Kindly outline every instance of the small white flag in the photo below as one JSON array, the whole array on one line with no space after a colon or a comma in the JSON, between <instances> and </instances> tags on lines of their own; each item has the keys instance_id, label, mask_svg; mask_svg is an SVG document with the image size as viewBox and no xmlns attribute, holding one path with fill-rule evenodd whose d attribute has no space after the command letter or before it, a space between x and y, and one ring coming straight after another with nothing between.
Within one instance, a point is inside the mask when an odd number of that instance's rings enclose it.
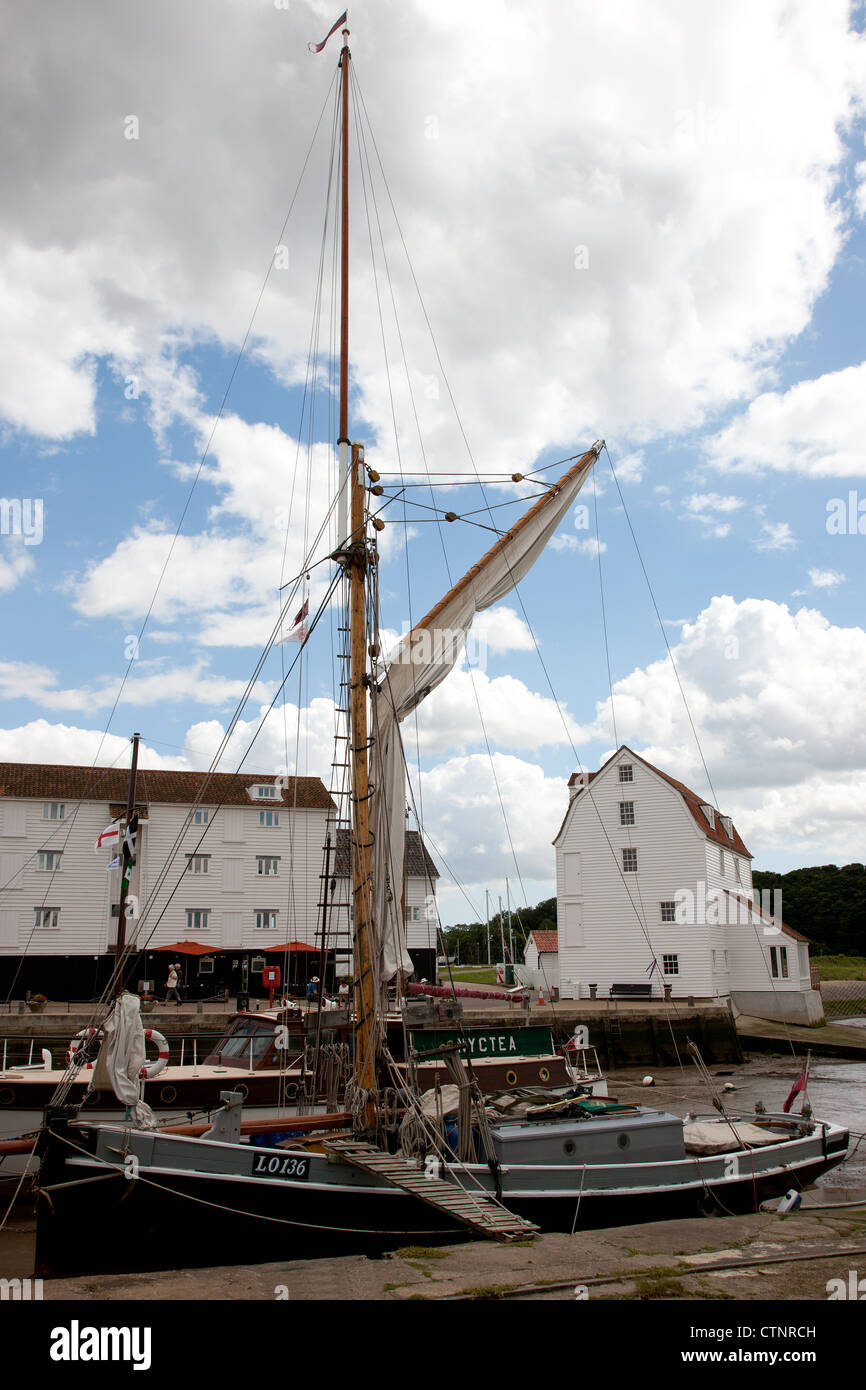
<instances>
[{"instance_id":1,"label":"small white flag","mask_svg":"<svg viewBox=\"0 0 866 1390\"><path fill-rule=\"evenodd\" d=\"M94 848L94 853L105 847L119 842L120 829L120 825L119 821L115 821L100 834L95 843Z\"/></svg>"},{"instance_id":2,"label":"small white flag","mask_svg":"<svg viewBox=\"0 0 866 1390\"><path fill-rule=\"evenodd\" d=\"M110 871L120 867L122 862L121 857L118 855L106 865L106 870Z\"/></svg>"}]
</instances>

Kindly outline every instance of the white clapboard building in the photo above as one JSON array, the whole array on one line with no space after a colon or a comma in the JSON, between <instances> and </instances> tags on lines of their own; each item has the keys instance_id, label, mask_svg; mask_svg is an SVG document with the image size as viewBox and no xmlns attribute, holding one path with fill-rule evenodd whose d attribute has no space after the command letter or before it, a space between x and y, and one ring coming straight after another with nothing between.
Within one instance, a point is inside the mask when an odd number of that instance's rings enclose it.
<instances>
[{"instance_id":1,"label":"white clapboard building","mask_svg":"<svg viewBox=\"0 0 866 1390\"><path fill-rule=\"evenodd\" d=\"M675 779L623 746L597 772L574 774L569 783L570 804L555 840L560 991L563 998L640 994L648 989L652 997L671 997L728 998L743 1013L801 1023L816 1022L823 1017L819 993L811 988L808 939L787 927L771 903L758 904L752 883L751 857L732 820Z\"/></svg>"},{"instance_id":2,"label":"white clapboard building","mask_svg":"<svg viewBox=\"0 0 866 1390\"><path fill-rule=\"evenodd\" d=\"M265 963L279 963L286 981L302 985L324 959L328 975L352 973L345 832L335 828L335 805L320 779L139 769L137 782L138 842L130 890L140 912L127 923L127 938L139 953L132 986L146 980L161 994L172 956L157 948L189 942L199 949L179 953L186 995L203 997L242 990L262 994L261 973ZM40 993L55 999L91 999L99 995L113 967L120 871L106 868L117 851L117 842L95 853L98 836L126 810L128 772L123 769L0 763L0 986L4 997ZM406 916L435 893L435 870L419 843L406 846L409 872L422 857L426 865L405 883ZM329 899L326 957L320 957L326 840L332 843L328 880L337 880Z\"/></svg>"}]
</instances>

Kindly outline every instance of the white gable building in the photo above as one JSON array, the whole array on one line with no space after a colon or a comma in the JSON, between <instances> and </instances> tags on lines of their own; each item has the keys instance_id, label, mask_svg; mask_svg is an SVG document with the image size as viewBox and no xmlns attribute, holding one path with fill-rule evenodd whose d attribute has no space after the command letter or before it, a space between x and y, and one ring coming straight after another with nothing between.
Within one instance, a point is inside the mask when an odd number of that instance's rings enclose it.
<instances>
[{"instance_id":1,"label":"white gable building","mask_svg":"<svg viewBox=\"0 0 866 1390\"><path fill-rule=\"evenodd\" d=\"M593 984L599 998L608 998L614 985L649 986L652 998L672 997L729 998L741 1012L799 1023L820 1022L823 1016L819 993L811 988L808 941L755 903L749 853L732 821L690 790L623 746L595 773L574 774L569 783L570 805L556 839L557 899L560 990L562 998L589 998Z\"/></svg>"}]
</instances>

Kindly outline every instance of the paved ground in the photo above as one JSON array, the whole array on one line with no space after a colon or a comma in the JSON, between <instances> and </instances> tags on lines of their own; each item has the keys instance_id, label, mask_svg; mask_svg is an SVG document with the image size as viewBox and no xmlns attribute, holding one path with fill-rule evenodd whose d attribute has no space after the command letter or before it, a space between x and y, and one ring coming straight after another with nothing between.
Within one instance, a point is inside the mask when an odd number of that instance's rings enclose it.
<instances>
[{"instance_id":1,"label":"paved ground","mask_svg":"<svg viewBox=\"0 0 866 1390\"><path fill-rule=\"evenodd\" d=\"M857 1210L801 1211L795 1214L680 1220L567 1235L544 1235L512 1247L477 1241L444 1249L410 1247L379 1260L360 1257L137 1275L91 1277L45 1282L44 1295L47 1300L143 1300L438 1301L490 1299L543 1300L745 1300L826 1301L828 1280L849 1280L850 1271L866 1271L866 1204Z\"/></svg>"}]
</instances>

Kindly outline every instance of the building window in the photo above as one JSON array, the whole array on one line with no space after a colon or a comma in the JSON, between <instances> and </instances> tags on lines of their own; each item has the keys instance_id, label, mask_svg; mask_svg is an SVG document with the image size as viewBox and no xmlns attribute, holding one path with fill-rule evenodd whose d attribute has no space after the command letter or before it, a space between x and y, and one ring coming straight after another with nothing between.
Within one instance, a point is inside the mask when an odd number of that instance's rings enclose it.
<instances>
[{"instance_id":1,"label":"building window","mask_svg":"<svg viewBox=\"0 0 866 1390\"><path fill-rule=\"evenodd\" d=\"M276 827L279 823L279 812L275 810L260 810L258 814L260 827Z\"/></svg>"},{"instance_id":2,"label":"building window","mask_svg":"<svg viewBox=\"0 0 866 1390\"><path fill-rule=\"evenodd\" d=\"M707 804L701 804L701 809L711 829L715 829L715 812L713 808Z\"/></svg>"},{"instance_id":3,"label":"building window","mask_svg":"<svg viewBox=\"0 0 866 1390\"><path fill-rule=\"evenodd\" d=\"M620 818L621 825L631 825L635 824L634 801L619 802Z\"/></svg>"},{"instance_id":4,"label":"building window","mask_svg":"<svg viewBox=\"0 0 866 1390\"><path fill-rule=\"evenodd\" d=\"M280 856L257 856L257 874L263 876L277 876Z\"/></svg>"},{"instance_id":5,"label":"building window","mask_svg":"<svg viewBox=\"0 0 866 1390\"><path fill-rule=\"evenodd\" d=\"M186 909L186 927L187 931L199 932L208 929L209 921L210 909Z\"/></svg>"},{"instance_id":6,"label":"building window","mask_svg":"<svg viewBox=\"0 0 866 1390\"><path fill-rule=\"evenodd\" d=\"M59 915L60 909L51 907L38 907L34 909L34 929L47 929L52 930L59 929Z\"/></svg>"},{"instance_id":7,"label":"building window","mask_svg":"<svg viewBox=\"0 0 866 1390\"><path fill-rule=\"evenodd\" d=\"M662 960L664 975L674 976L679 974L679 970L678 955L665 953Z\"/></svg>"},{"instance_id":8,"label":"building window","mask_svg":"<svg viewBox=\"0 0 866 1390\"><path fill-rule=\"evenodd\" d=\"M738 858L734 857L734 863L737 882L742 885L742 879L740 861Z\"/></svg>"},{"instance_id":9,"label":"building window","mask_svg":"<svg viewBox=\"0 0 866 1390\"><path fill-rule=\"evenodd\" d=\"M633 765L629 764L621 764L618 769L619 773L619 779L620 783L630 783L634 781L633 770Z\"/></svg>"},{"instance_id":10,"label":"building window","mask_svg":"<svg viewBox=\"0 0 866 1390\"><path fill-rule=\"evenodd\" d=\"M193 825L206 825L209 820L209 810L205 808L197 808L193 814Z\"/></svg>"},{"instance_id":11,"label":"building window","mask_svg":"<svg viewBox=\"0 0 866 1390\"><path fill-rule=\"evenodd\" d=\"M405 910L405 922L417 922L422 920L422 908L418 906L408 906Z\"/></svg>"},{"instance_id":12,"label":"building window","mask_svg":"<svg viewBox=\"0 0 866 1390\"><path fill-rule=\"evenodd\" d=\"M676 901L666 901L660 903L661 913L661 922L674 923L676 920Z\"/></svg>"},{"instance_id":13,"label":"building window","mask_svg":"<svg viewBox=\"0 0 866 1390\"><path fill-rule=\"evenodd\" d=\"M187 870L190 874L200 875L209 873L209 861L211 856L208 854L187 854L188 865Z\"/></svg>"},{"instance_id":14,"label":"building window","mask_svg":"<svg viewBox=\"0 0 866 1390\"><path fill-rule=\"evenodd\" d=\"M638 852L636 847L627 847L622 849L623 869L624 872L637 872L638 866Z\"/></svg>"},{"instance_id":15,"label":"building window","mask_svg":"<svg viewBox=\"0 0 866 1390\"><path fill-rule=\"evenodd\" d=\"M787 948L783 947L770 947L771 971L772 979L788 979L788 971Z\"/></svg>"},{"instance_id":16,"label":"building window","mask_svg":"<svg viewBox=\"0 0 866 1390\"><path fill-rule=\"evenodd\" d=\"M39 851L37 855L37 869L41 871L49 871L54 872L59 870L63 851Z\"/></svg>"},{"instance_id":17,"label":"building window","mask_svg":"<svg viewBox=\"0 0 866 1390\"><path fill-rule=\"evenodd\" d=\"M272 800L277 798L277 789L275 784L263 784L254 788L254 795L259 799L270 799Z\"/></svg>"},{"instance_id":18,"label":"building window","mask_svg":"<svg viewBox=\"0 0 866 1390\"><path fill-rule=\"evenodd\" d=\"M65 804L56 802L43 803L43 811L42 816L44 820L59 821L65 819Z\"/></svg>"},{"instance_id":19,"label":"building window","mask_svg":"<svg viewBox=\"0 0 866 1390\"><path fill-rule=\"evenodd\" d=\"M255 918L255 923L256 929L276 929L278 925L278 910L265 909L256 911Z\"/></svg>"}]
</instances>

